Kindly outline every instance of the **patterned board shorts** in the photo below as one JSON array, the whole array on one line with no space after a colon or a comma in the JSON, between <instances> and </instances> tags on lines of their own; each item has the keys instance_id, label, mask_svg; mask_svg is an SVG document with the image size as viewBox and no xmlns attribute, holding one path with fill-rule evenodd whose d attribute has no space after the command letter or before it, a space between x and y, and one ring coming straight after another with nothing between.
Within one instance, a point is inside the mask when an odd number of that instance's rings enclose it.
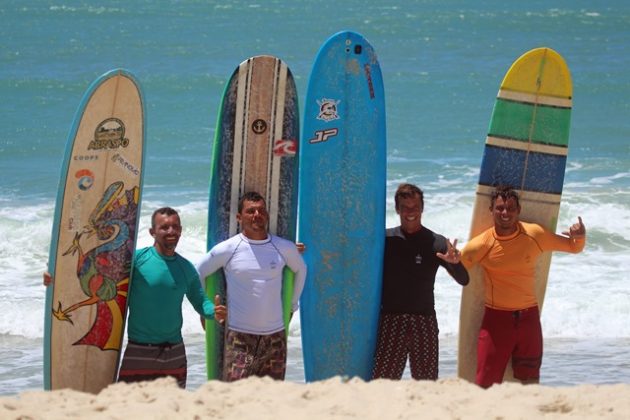
<instances>
[{"instance_id":1,"label":"patterned board shorts","mask_svg":"<svg viewBox=\"0 0 630 420\"><path fill-rule=\"evenodd\" d=\"M183 343L172 344L168 343L158 344L149 344L137 343L130 341L127 345L123 358L118 379L119 382L135 382L153 380L158 378L170 376L174 377L181 388L185 388L187 376L187 361L185 347Z\"/></svg>"},{"instance_id":2,"label":"patterned board shorts","mask_svg":"<svg viewBox=\"0 0 630 420\"><path fill-rule=\"evenodd\" d=\"M268 335L257 335L228 330L225 342L224 364L223 369L223 381L231 382L251 376L257 376L261 377L268 376L276 380L284 380L286 368L287 349L286 334L284 330Z\"/></svg>"},{"instance_id":3,"label":"patterned board shorts","mask_svg":"<svg viewBox=\"0 0 630 420\"><path fill-rule=\"evenodd\" d=\"M403 374L408 356L412 378L418 380L436 380L438 376L438 360L439 348L437 320L435 316L428 316L416 314L381 314L373 374L374 379L384 378L389 379L401 379Z\"/></svg>"}]
</instances>

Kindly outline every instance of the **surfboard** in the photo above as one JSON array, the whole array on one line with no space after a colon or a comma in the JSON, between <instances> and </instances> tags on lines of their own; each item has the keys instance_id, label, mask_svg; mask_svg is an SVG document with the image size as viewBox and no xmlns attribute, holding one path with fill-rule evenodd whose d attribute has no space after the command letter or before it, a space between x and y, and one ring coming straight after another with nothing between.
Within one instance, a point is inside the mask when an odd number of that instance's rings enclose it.
<instances>
[{"instance_id":1,"label":"surfboard","mask_svg":"<svg viewBox=\"0 0 630 420\"><path fill-rule=\"evenodd\" d=\"M306 245L305 258L309 272L300 306L305 379L315 381L338 375L370 379L377 336L382 278L385 224L386 158L386 129L384 91L381 70L375 51L368 41L358 33L346 31L333 35L321 46L311 70L306 97L300 149L299 224L299 241Z\"/></svg>"},{"instance_id":2,"label":"surfboard","mask_svg":"<svg viewBox=\"0 0 630 420\"><path fill-rule=\"evenodd\" d=\"M145 136L144 127L145 113L140 85L131 73L118 69L104 74L89 87L80 104L68 136L57 195L48 266L55 282L46 289L44 341L44 387L48 390L67 388L94 393L98 392L116 379L126 318L127 297L136 241L142 185Z\"/></svg>"},{"instance_id":3,"label":"surfboard","mask_svg":"<svg viewBox=\"0 0 630 420\"><path fill-rule=\"evenodd\" d=\"M569 70L563 58L551 48L537 48L526 53L514 62L502 81L495 103L484 148L472 219L470 234L471 238L493 226L490 204L491 193L496 185L509 185L519 192L521 207L520 220L539 224L555 232L560 205L568 150L570 120L572 104L572 84ZM477 339L484 311L484 279L482 270L477 266L470 271L470 284L463 289L461 303L458 360L458 376L471 381L475 380L477 357ZM536 292L541 311L544 299L552 253L548 252L540 256L536 270ZM510 362L505 379L510 380L512 375Z\"/></svg>"},{"instance_id":4,"label":"surfboard","mask_svg":"<svg viewBox=\"0 0 630 420\"><path fill-rule=\"evenodd\" d=\"M275 57L262 55L250 58L242 62L233 73L225 88L220 106L212 152L208 220L207 246L208 250L218 243L238 233L236 216L239 198L248 191L256 191L265 198L269 215L269 232L295 242L297 218L297 198L299 115L297 92L292 74L286 63ZM207 321L206 326L206 358L208 379L221 379L224 328L213 321ZM285 324L287 331L290 312L293 286L293 273L285 268L283 287L283 305ZM226 297L225 282L222 271L205 278L206 292L212 300L216 294Z\"/></svg>"}]
</instances>

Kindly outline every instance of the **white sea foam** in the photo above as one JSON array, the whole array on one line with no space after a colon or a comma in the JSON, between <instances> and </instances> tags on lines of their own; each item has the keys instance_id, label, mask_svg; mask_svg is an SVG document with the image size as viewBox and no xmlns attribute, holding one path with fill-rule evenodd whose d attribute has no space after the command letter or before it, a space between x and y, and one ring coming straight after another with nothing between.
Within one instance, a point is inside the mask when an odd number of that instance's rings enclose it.
<instances>
[{"instance_id":1,"label":"white sea foam","mask_svg":"<svg viewBox=\"0 0 630 420\"><path fill-rule=\"evenodd\" d=\"M630 250L630 207L624 197L617 203L615 196L604 194L600 197L581 192L566 192L561 208L557 233L564 231L581 216L587 227L589 238L585 252L576 255L556 253L553 258L549 278L549 284L543 314L543 329L546 337L563 338L596 337L611 338L630 337L630 325L625 321L630 313L630 286L624 263ZM452 239L457 238L461 247L468 240L474 192L429 190L425 187L425 209L422 223L431 229ZM458 331L461 288L444 270L439 269L435 286L436 306L442 338L457 335ZM399 224L398 216L394 210L393 198L390 193L387 198L386 227L392 227ZM198 332L198 321L191 309L190 333ZM298 336L301 326L294 318L291 328L291 335ZM193 254L199 251L192 248L185 248ZM613 202L602 205L603 198ZM203 235L195 241L203 242Z\"/></svg>"},{"instance_id":2,"label":"white sea foam","mask_svg":"<svg viewBox=\"0 0 630 420\"><path fill-rule=\"evenodd\" d=\"M626 321L630 313L630 285L627 272L628 257L630 249L630 200L627 194L614 194L609 191L595 190L565 189L558 224L558 234L581 217L587 227L588 239L586 250L579 255L556 253L553 258L543 316L544 335L551 337L630 337L630 325ZM53 210L52 204L1 208L0 234L5 239L0 244L0 298L4 315L0 320L0 333L35 338L43 336L44 289L42 285L41 274L46 268ZM425 210L423 214L423 224L433 230L459 242L462 247L468 239L474 192L459 186L439 188L439 180L425 187ZM181 215L184 231L177 251L194 262L206 252L206 232L207 202L195 201L177 207ZM458 330L461 289L444 270L439 269L435 287L436 303L441 336L454 336ZM166 204L155 200L144 200L142 208L137 247L151 246L153 240L149 234L150 216L153 210ZM184 334L201 334L199 319L190 305L184 304ZM393 193L398 180L390 181L387 202L386 227L399 225L398 215L394 212ZM297 315L292 322L290 336L299 338L301 326Z\"/></svg>"}]
</instances>

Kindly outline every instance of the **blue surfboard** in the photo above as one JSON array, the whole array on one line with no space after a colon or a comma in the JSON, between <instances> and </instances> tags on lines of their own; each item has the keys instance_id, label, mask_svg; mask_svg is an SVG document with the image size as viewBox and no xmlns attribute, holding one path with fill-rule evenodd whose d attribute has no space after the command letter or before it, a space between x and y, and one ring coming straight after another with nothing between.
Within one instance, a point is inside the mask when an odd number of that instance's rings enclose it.
<instances>
[{"instance_id":1,"label":"blue surfboard","mask_svg":"<svg viewBox=\"0 0 630 420\"><path fill-rule=\"evenodd\" d=\"M381 289L385 223L386 165L386 129L384 91L381 70L373 47L359 34L345 30L330 37L319 50L311 72L306 96L303 128L300 145L298 239L306 245L305 257L309 272L300 307L305 377L307 381L315 381L338 375L370 379L377 334Z\"/></svg>"}]
</instances>

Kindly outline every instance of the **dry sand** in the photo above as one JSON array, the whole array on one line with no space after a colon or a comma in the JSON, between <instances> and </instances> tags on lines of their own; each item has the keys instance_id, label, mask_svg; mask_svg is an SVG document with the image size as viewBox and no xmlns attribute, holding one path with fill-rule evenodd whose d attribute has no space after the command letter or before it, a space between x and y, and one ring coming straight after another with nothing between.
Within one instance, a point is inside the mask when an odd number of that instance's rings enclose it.
<instances>
[{"instance_id":1,"label":"dry sand","mask_svg":"<svg viewBox=\"0 0 630 420\"><path fill-rule=\"evenodd\" d=\"M275 382L269 379L250 378L233 384L211 381L194 391L180 390L172 379L163 379L148 383L112 385L96 395L67 390L47 392L41 391L28 391L16 396L0 398L0 419L60 419L64 418L115 419L203 419L207 418L230 419L289 419L294 420L307 418L342 419L350 418L371 419L481 419L580 418L630 419L630 385L584 385L569 387L524 386L508 382L485 390L459 379L445 379L435 382L395 381L379 380L368 383L355 379L346 382L338 378L310 384Z\"/></svg>"}]
</instances>

